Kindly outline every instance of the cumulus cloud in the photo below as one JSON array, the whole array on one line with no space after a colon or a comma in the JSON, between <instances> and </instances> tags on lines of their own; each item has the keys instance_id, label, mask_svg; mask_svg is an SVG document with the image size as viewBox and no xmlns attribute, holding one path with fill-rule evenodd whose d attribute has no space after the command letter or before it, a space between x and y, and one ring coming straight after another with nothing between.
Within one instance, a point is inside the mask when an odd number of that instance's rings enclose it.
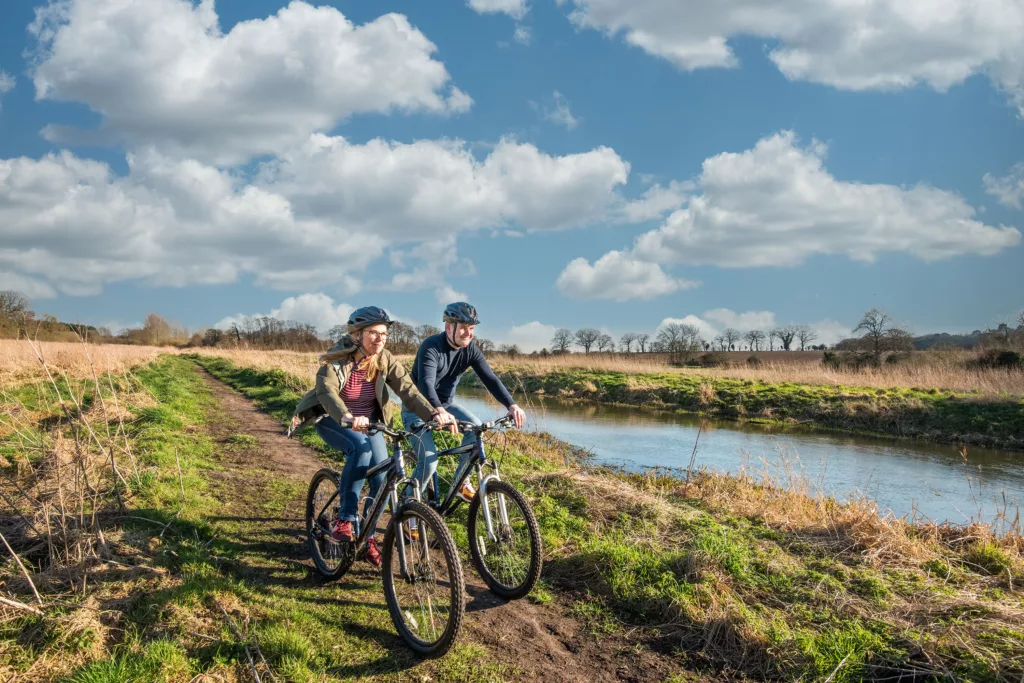
<instances>
[{"instance_id":1,"label":"cumulus cloud","mask_svg":"<svg viewBox=\"0 0 1024 683\"><path fill-rule=\"evenodd\" d=\"M4 95L15 87L16 83L15 78L5 71L0 68L0 96ZM1 101L0 105L2 105Z\"/></svg>"},{"instance_id":2,"label":"cumulus cloud","mask_svg":"<svg viewBox=\"0 0 1024 683\"><path fill-rule=\"evenodd\" d=\"M515 344L524 352L530 352L550 346L552 338L556 330L555 326L542 323L538 321L533 321L525 324L511 327L504 336L504 343Z\"/></svg>"},{"instance_id":3,"label":"cumulus cloud","mask_svg":"<svg viewBox=\"0 0 1024 683\"><path fill-rule=\"evenodd\" d=\"M771 40L768 56L788 79L816 82L850 90L907 88L921 83L943 91L975 74L987 74L1024 113L1024 19L1024 6L1017 0L991 0L982 4L972 0L949 0L939 3L928 0L849 2L845 0L726 0L711 3L694 0L570 0L575 8L570 17L579 26L600 30L610 36L623 35L626 42L687 70L712 67L727 68L739 66L728 40L744 35Z\"/></svg>"},{"instance_id":4,"label":"cumulus cloud","mask_svg":"<svg viewBox=\"0 0 1024 683\"><path fill-rule=\"evenodd\" d=\"M987 173L983 178L986 193L996 197L999 203L1005 206L1020 209L1024 208L1024 162L1014 165L1006 176L997 177Z\"/></svg>"},{"instance_id":5,"label":"cumulus cloud","mask_svg":"<svg viewBox=\"0 0 1024 683\"><path fill-rule=\"evenodd\" d=\"M271 317L281 320L314 325L320 335L326 334L333 326L345 324L354 307L347 303L337 303L329 296L321 292L308 293L286 298L279 307L266 314L256 313L250 316L239 314L223 318L214 325L220 329L228 329L234 324L243 324L247 318Z\"/></svg>"},{"instance_id":6,"label":"cumulus cloud","mask_svg":"<svg viewBox=\"0 0 1024 683\"><path fill-rule=\"evenodd\" d=\"M581 299L608 299L619 301L634 299L647 299L698 286L696 282L672 278L663 271L659 265L641 261L631 257L627 253L611 251L591 265L585 258L577 258L570 262L557 279L556 285L560 292L569 297Z\"/></svg>"},{"instance_id":7,"label":"cumulus cloud","mask_svg":"<svg viewBox=\"0 0 1024 683\"><path fill-rule=\"evenodd\" d=\"M703 316L712 323L723 329L732 328L742 331L746 331L755 329L766 330L776 327L775 313L767 311L750 311L739 313L723 308L718 308L703 312Z\"/></svg>"},{"instance_id":8,"label":"cumulus cloud","mask_svg":"<svg viewBox=\"0 0 1024 683\"><path fill-rule=\"evenodd\" d=\"M550 156L531 146L504 139L480 162L461 141L399 143L376 140L355 146L342 138L318 135L263 166L251 182L201 162L165 156L151 149L129 155L129 175L117 178L108 165L65 152L44 157L0 160L0 268L46 281L67 294L95 294L108 282L140 279L159 285L234 283L242 273L252 274L259 285L300 291L329 286L349 294L358 291L365 269L389 247L406 244L446 244L456 232L512 224L534 230L567 228L597 220L620 199L615 189L626 181L629 166L607 147L575 155Z\"/></svg>"},{"instance_id":9,"label":"cumulus cloud","mask_svg":"<svg viewBox=\"0 0 1024 683\"><path fill-rule=\"evenodd\" d=\"M508 15L517 20L523 19L528 10L528 5L526 0L469 0L468 6L479 14L492 13L503 13Z\"/></svg>"},{"instance_id":10,"label":"cumulus cloud","mask_svg":"<svg viewBox=\"0 0 1024 683\"><path fill-rule=\"evenodd\" d=\"M523 45L530 45L532 38L532 33L530 28L526 26L520 25L516 27L513 36L515 41Z\"/></svg>"},{"instance_id":11,"label":"cumulus cloud","mask_svg":"<svg viewBox=\"0 0 1024 683\"><path fill-rule=\"evenodd\" d=\"M839 254L869 263L883 252L906 252L929 262L963 254L989 255L1020 243L1021 235L1014 227L992 227L975 219L975 210L957 194L923 185L907 189L891 185L850 183L837 180L824 168L826 146L816 141L802 148L792 132L783 132L760 140L754 148L740 153L724 153L705 160L698 182L701 194L692 198L686 208L672 213L659 229L639 237L635 251L636 257L659 263L711 264L726 267L793 266L816 254Z\"/></svg>"},{"instance_id":12,"label":"cumulus cloud","mask_svg":"<svg viewBox=\"0 0 1024 683\"><path fill-rule=\"evenodd\" d=\"M271 186L289 198L300 215L325 215L358 226L362 231L392 239L428 240L446 237L455 231L514 223L531 230L557 229L581 225L603 218L611 205L621 200L615 190L628 179L629 165L610 148L600 147L584 153L551 156L531 145L508 139L501 140L483 161L478 161L464 142L422 140L406 145L377 139L358 146L342 138L315 134L299 149L282 153L278 160L265 164L256 181L260 186Z\"/></svg>"},{"instance_id":13,"label":"cumulus cloud","mask_svg":"<svg viewBox=\"0 0 1024 683\"><path fill-rule=\"evenodd\" d=\"M444 115L466 111L472 99L453 85L444 65L432 57L437 48L401 14L388 14L357 27L336 9L295 0L270 17L240 22L226 34L221 31L213 1L167 0L54 0L38 10L30 30L38 41L32 74L38 99L82 102L103 116L102 132L135 145L159 145L164 151L220 164L237 162L301 143L311 132L327 130L353 114L425 111ZM74 141L82 136L70 129L49 126L44 133L53 141Z\"/></svg>"}]
</instances>

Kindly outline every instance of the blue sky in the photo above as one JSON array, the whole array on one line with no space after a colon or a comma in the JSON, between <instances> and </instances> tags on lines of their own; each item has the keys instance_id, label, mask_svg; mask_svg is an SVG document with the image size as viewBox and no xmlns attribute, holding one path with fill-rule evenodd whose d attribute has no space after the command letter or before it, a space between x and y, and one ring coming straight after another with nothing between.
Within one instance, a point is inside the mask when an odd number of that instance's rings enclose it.
<instances>
[{"instance_id":1,"label":"blue sky","mask_svg":"<svg viewBox=\"0 0 1024 683\"><path fill-rule=\"evenodd\" d=\"M556 326L604 328L610 334L654 330L666 319L693 321L711 334L723 328L805 322L829 341L851 327L867 307L882 307L916 332L967 331L1006 320L1023 306L1024 152L1024 9L1014 0L992 3L967 23L968 0L946 3L940 11L922 0L886 3L884 11L857 17L844 2L824 0L808 13L797 0L731 0L713 5L673 0L474 0L466 2L291 3L86 0L49 3L5 2L0 32L0 287L26 290L39 311L96 324L133 324L153 310L192 328L226 322L232 316L274 313L329 327L356 305L374 303L411 322L436 322L443 302L463 294L481 309L480 335L537 347Z\"/></svg>"}]
</instances>

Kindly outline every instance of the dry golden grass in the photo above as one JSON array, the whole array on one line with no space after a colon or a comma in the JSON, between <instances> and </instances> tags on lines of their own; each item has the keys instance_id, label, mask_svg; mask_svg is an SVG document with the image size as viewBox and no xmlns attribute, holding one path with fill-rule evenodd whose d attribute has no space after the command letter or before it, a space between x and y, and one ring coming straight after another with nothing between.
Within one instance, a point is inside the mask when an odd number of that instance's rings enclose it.
<instances>
[{"instance_id":1,"label":"dry golden grass","mask_svg":"<svg viewBox=\"0 0 1024 683\"><path fill-rule=\"evenodd\" d=\"M92 379L94 372L103 375L108 373L117 375L149 362L164 353L179 353L174 347L158 347L123 345L104 345L63 342L36 342L35 345L55 376L66 374L69 379ZM8 385L46 379L46 374L30 342L22 340L1 339L0 344L0 383Z\"/></svg>"},{"instance_id":2,"label":"dry golden grass","mask_svg":"<svg viewBox=\"0 0 1024 683\"><path fill-rule=\"evenodd\" d=\"M716 368L674 368L666 364L660 355L596 355L575 354L543 358L519 357L514 360L498 356L491 363L500 370L516 369L537 374L544 374L577 370L634 374L679 374L799 384L880 388L933 388L990 395L1007 394L1024 397L1024 371L1009 369L971 369L967 363L975 357L971 352L955 350L917 353L910 361L861 370L842 369L838 370L823 366L818 356L796 353L800 357L794 362L763 361L756 367L742 364ZM759 354L763 359L771 354Z\"/></svg>"},{"instance_id":3,"label":"dry golden grass","mask_svg":"<svg viewBox=\"0 0 1024 683\"><path fill-rule=\"evenodd\" d=\"M234 349L196 348L188 351L195 354L226 359L237 366L262 371L278 369L302 379L308 380L311 386L314 381L315 375L320 365L318 359L321 354L317 352L301 352L280 350Z\"/></svg>"}]
</instances>

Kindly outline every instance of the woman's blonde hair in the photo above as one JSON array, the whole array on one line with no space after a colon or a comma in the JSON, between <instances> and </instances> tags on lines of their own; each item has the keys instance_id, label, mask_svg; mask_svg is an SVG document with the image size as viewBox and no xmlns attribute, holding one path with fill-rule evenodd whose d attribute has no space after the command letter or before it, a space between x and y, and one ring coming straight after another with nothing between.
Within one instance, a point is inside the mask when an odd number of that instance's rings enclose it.
<instances>
[{"instance_id":1,"label":"woman's blonde hair","mask_svg":"<svg viewBox=\"0 0 1024 683\"><path fill-rule=\"evenodd\" d=\"M324 364L333 363L354 356L356 351L361 349L360 338L362 334L362 329L357 332L348 334L348 340L353 346L333 351L328 351L319 357L319 363ZM360 368L366 371L368 380L373 381L375 377L385 369L380 353L371 356L367 356L364 360L360 362Z\"/></svg>"}]
</instances>

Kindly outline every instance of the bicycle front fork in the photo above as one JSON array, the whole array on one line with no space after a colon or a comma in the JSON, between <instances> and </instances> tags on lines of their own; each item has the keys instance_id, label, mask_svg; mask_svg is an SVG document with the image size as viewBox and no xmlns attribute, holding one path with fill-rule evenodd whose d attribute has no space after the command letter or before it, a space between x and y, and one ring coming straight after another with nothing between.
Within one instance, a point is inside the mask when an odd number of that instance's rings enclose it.
<instances>
[{"instance_id":1,"label":"bicycle front fork","mask_svg":"<svg viewBox=\"0 0 1024 683\"><path fill-rule=\"evenodd\" d=\"M484 475L482 469L481 465L477 464L477 475L480 483L478 493L484 513L485 526L489 539L493 542L497 542L497 537L494 531L494 527L490 507L487 497L487 486L492 481L500 481L497 462L492 462L491 465L494 470L493 474ZM499 520L503 527L507 527L509 524L507 510L504 496L500 494L497 496Z\"/></svg>"}]
</instances>

